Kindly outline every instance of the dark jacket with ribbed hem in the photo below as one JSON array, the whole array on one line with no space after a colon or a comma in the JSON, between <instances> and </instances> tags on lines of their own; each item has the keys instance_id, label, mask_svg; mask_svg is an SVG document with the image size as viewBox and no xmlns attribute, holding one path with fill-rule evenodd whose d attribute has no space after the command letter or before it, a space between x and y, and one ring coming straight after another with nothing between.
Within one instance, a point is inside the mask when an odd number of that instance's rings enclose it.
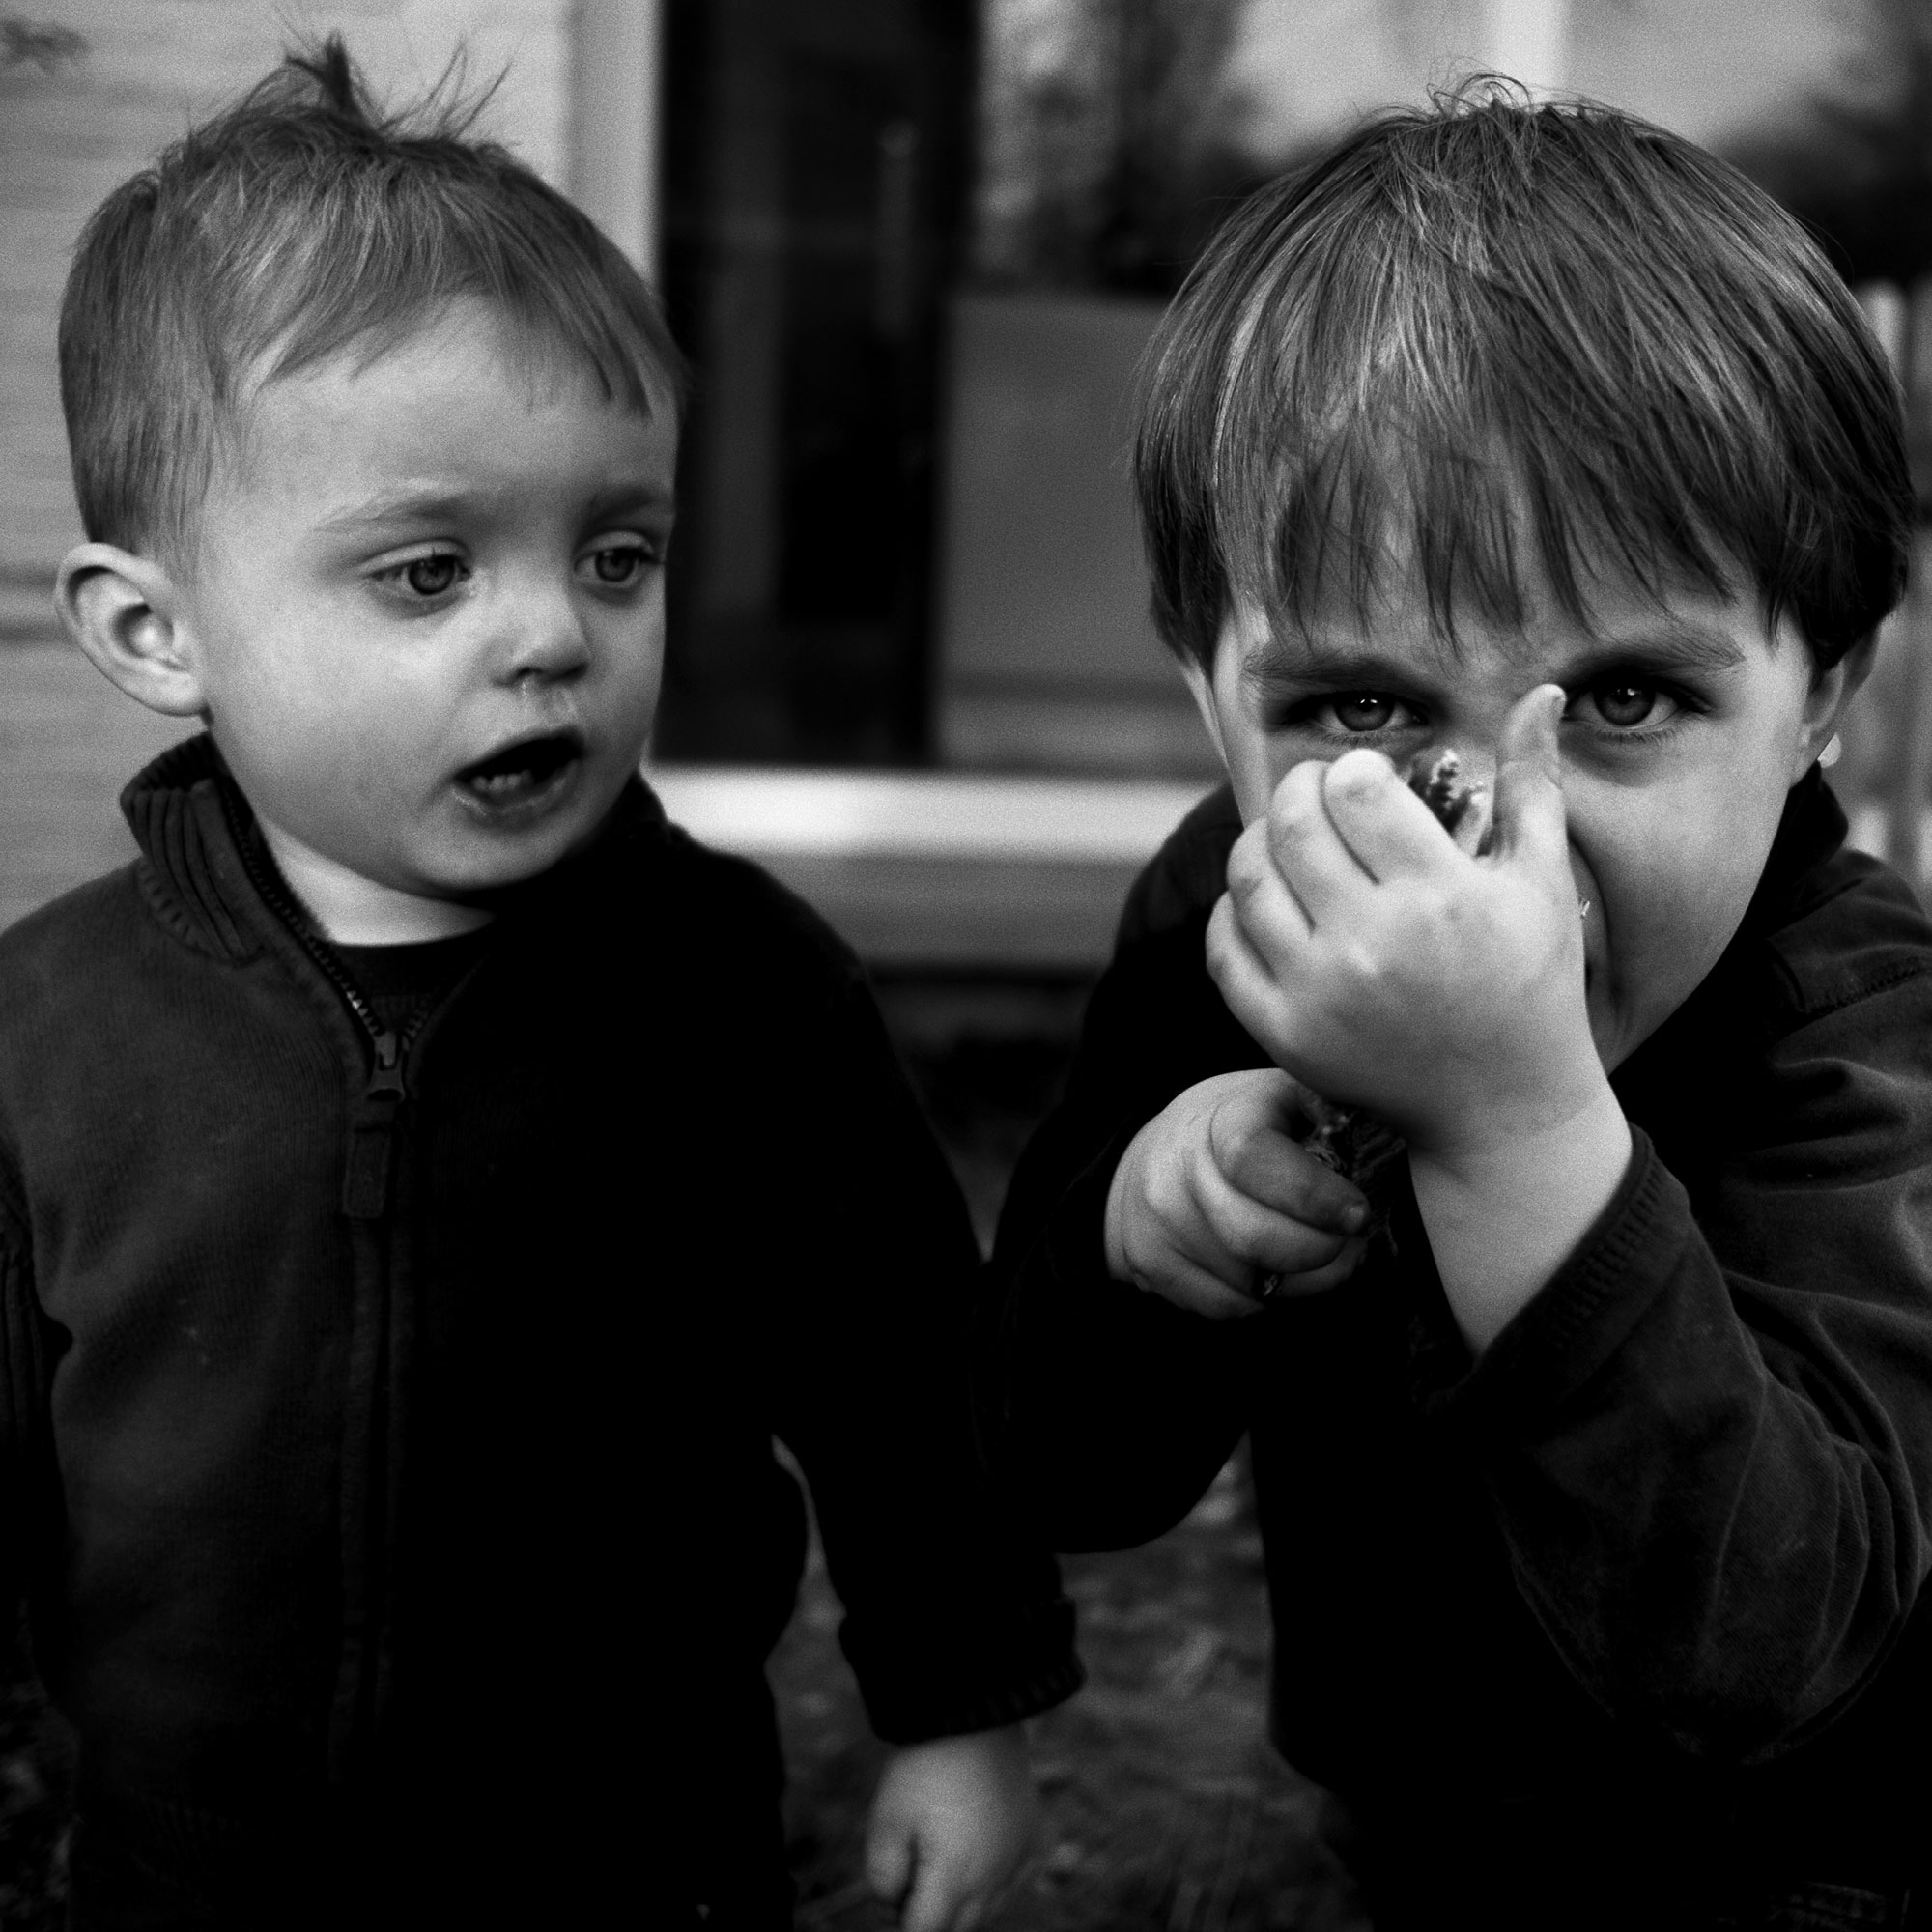
<instances>
[{"instance_id":1,"label":"dark jacket with ribbed hem","mask_svg":"<svg viewBox=\"0 0 1932 1932\"><path fill-rule=\"evenodd\" d=\"M856 961L811 912L755 868L695 844L636 783L590 848L508 897L475 963L396 1055L330 949L309 935L207 739L158 759L124 797L143 857L18 923L0 945L0 1583L28 1592L41 1667L80 1740L77 1919L85 1927L562 1921L649 1900L673 1923L774 1853L777 1769L762 1661L790 1612L805 1539L799 1493L772 1458L776 1432L811 1481L851 1657L876 1730L897 1742L1003 1724L1065 1697L1079 1680L1053 1563L994 1516L975 1456L962 1359L975 1244L955 1187L893 1058Z\"/></svg>"},{"instance_id":2,"label":"dark jacket with ribbed hem","mask_svg":"<svg viewBox=\"0 0 1932 1932\"><path fill-rule=\"evenodd\" d=\"M1273 1726L1286 1756L1350 1803L1378 1854L1377 1927L1889 1923L1916 1877L1932 1884L1932 1609L1921 1587L1932 1553L1932 929L1898 878L1843 846L1844 817L1816 776L1796 789L1744 925L1705 981L1613 1077L1636 1142L1624 1185L1556 1276L1474 1363L1451 1317L1411 1196L1351 1284L1217 1323L1107 1277L1101 1232L1110 1179L1134 1132L1177 1094L1208 1075L1266 1062L1222 1003L1204 966L1204 930L1239 822L1225 791L1196 810L1139 881L1090 1012L1067 1095L1020 1163L1001 1229L984 1321L987 1427L1013 1488L1059 1548L1123 1547L1165 1530L1199 1495L1247 1430L1276 1626Z\"/></svg>"}]
</instances>

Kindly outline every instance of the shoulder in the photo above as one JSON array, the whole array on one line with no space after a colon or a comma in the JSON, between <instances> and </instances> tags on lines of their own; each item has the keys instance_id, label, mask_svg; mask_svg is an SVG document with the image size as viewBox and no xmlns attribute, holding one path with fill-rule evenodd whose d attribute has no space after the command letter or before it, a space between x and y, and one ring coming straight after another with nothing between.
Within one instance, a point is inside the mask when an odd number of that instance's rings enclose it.
<instances>
[{"instance_id":1,"label":"shoulder","mask_svg":"<svg viewBox=\"0 0 1932 1932\"><path fill-rule=\"evenodd\" d=\"M22 1118L49 1106L68 1109L80 1083L96 1083L113 1064L113 1047L104 1044L150 997L140 949L153 930L142 903L133 866L69 892L0 932L0 1174L5 1172Z\"/></svg>"},{"instance_id":2,"label":"shoulder","mask_svg":"<svg viewBox=\"0 0 1932 1932\"><path fill-rule=\"evenodd\" d=\"M61 895L0 932L0 1031L9 1027L28 1004L38 1004L42 997L76 1000L131 960L139 933L148 923L137 881L138 862Z\"/></svg>"},{"instance_id":3,"label":"shoulder","mask_svg":"<svg viewBox=\"0 0 1932 1932\"><path fill-rule=\"evenodd\" d=\"M641 785L627 803L628 833L613 850L614 869L600 869L594 890L606 903L598 919L615 918L612 940L625 953L645 953L656 976L678 1000L698 1009L811 1018L865 992L864 971L850 946L808 902L753 861L710 847L666 817L654 795Z\"/></svg>"},{"instance_id":4,"label":"shoulder","mask_svg":"<svg viewBox=\"0 0 1932 1932\"><path fill-rule=\"evenodd\" d=\"M1909 987L1932 996L1932 923L1904 880L1880 862L1857 851L1842 848L1806 879L1805 888L1784 921L1763 936L1789 1020L1795 1024L1835 1012L1891 989Z\"/></svg>"},{"instance_id":5,"label":"shoulder","mask_svg":"<svg viewBox=\"0 0 1932 1932\"><path fill-rule=\"evenodd\" d=\"M1124 907L1117 938L1121 946L1156 937L1206 916L1224 890L1228 856L1242 828L1231 788L1224 783L1202 799L1180 822L1134 882Z\"/></svg>"},{"instance_id":6,"label":"shoulder","mask_svg":"<svg viewBox=\"0 0 1932 1932\"><path fill-rule=\"evenodd\" d=\"M753 861L709 847L673 823L666 828L665 875L668 901L707 953L722 948L740 959L763 961L770 970L814 969L841 979L859 972L857 959L848 944L806 900Z\"/></svg>"}]
</instances>

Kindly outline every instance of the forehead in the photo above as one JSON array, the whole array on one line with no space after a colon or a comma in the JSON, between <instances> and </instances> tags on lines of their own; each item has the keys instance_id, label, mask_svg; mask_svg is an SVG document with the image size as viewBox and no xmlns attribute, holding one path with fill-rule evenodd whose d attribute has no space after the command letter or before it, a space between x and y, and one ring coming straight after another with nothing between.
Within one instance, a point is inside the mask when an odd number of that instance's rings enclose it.
<instances>
[{"instance_id":1,"label":"forehead","mask_svg":"<svg viewBox=\"0 0 1932 1932\"><path fill-rule=\"evenodd\" d=\"M615 467L666 472L675 451L676 418L669 399L647 416L607 393L597 371L579 358L520 333L478 303L451 305L388 340L362 340L295 371L269 368L252 376L236 412L229 466L230 482L282 497L298 514L319 511L327 500L368 482L469 479L498 487L519 481L574 488L589 471Z\"/></svg>"},{"instance_id":2,"label":"forehead","mask_svg":"<svg viewBox=\"0 0 1932 1932\"><path fill-rule=\"evenodd\" d=\"M233 417L244 435L258 417L288 412L277 405L348 413L392 410L397 387L455 392L471 385L479 405L486 390L495 400L513 393L526 408L568 399L619 415L676 420L675 386L640 348L634 366L640 408L627 395L613 395L607 373L583 351L482 300L466 297L386 319L321 355L292 356L286 344L277 342L255 358L237 383Z\"/></svg>"}]
</instances>

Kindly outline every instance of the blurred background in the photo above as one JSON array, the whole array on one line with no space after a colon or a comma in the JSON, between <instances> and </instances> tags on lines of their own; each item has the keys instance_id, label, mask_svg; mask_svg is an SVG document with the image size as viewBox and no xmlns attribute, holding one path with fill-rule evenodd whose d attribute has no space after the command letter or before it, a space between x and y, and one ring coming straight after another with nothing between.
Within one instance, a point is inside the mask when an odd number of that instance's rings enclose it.
<instances>
[{"instance_id":1,"label":"blurred background","mask_svg":"<svg viewBox=\"0 0 1932 1932\"><path fill-rule=\"evenodd\" d=\"M94 204L198 115L264 71L293 32L342 29L382 92L405 97L462 53L473 81L500 80L486 126L591 211L658 280L697 376L685 447L667 684L655 753L672 808L703 835L758 854L818 901L883 971L1080 979L1101 960L1124 880L1212 774L1204 738L1152 630L1127 500L1122 399L1157 310L1231 201L1364 111L1486 68L1625 104L1735 156L1825 233L1920 401L1932 386L1932 304L1911 298L1932 262L1932 4L1916 0L12 0L0 17L0 923L123 853L112 795L166 725L134 714L55 640L46 604L55 560L77 536L54 385L53 322L71 240ZM1894 642L1838 772L1865 841L1918 873L1929 773L1917 649Z\"/></svg>"},{"instance_id":2,"label":"blurred background","mask_svg":"<svg viewBox=\"0 0 1932 1932\"><path fill-rule=\"evenodd\" d=\"M71 245L91 208L195 119L267 71L294 33L341 30L382 94L408 97L461 55L474 83L500 79L483 125L593 213L660 285L696 377L684 446L667 679L651 771L674 814L706 838L757 857L817 903L863 953L986 1236L1015 1151L1053 1094L1128 879L1213 777L1206 740L1151 626L1127 496L1123 405L1135 360L1160 307L1233 200L1368 110L1485 69L1634 108L1734 157L1811 222L1858 291L1908 386L1921 497L1932 484L1932 0L0 0L0 926L132 851L113 802L127 777L180 730L115 695L56 635L47 606L55 563L77 538L56 392L53 327ZM1071 1565L1096 1687L1043 1729L1054 1833L1013 1925L1352 1926L1363 1922L1314 1831L1320 1798L1268 1759L1257 1719L1264 1654L1256 1555L1236 1466L1187 1526L1151 1551ZM870 1751L829 1640L836 1611L815 1576L778 1666L795 1762L794 1838L810 1925L872 1923L848 1855ZM1912 604L1897 619L1833 774L1861 842L1925 884L1932 783L1926 546ZM32 1923L58 1888L58 1750L24 1682L0 1741L0 1923Z\"/></svg>"}]
</instances>

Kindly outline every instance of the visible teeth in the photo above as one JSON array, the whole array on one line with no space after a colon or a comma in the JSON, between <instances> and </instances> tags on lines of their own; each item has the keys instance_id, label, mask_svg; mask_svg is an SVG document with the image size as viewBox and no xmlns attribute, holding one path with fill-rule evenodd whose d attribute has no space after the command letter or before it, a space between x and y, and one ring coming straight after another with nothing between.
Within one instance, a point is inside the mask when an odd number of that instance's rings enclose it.
<instances>
[{"instance_id":1,"label":"visible teeth","mask_svg":"<svg viewBox=\"0 0 1932 1932\"><path fill-rule=\"evenodd\" d=\"M487 793L500 794L526 787L531 781L531 774L526 770L473 777L469 781L472 788Z\"/></svg>"}]
</instances>

